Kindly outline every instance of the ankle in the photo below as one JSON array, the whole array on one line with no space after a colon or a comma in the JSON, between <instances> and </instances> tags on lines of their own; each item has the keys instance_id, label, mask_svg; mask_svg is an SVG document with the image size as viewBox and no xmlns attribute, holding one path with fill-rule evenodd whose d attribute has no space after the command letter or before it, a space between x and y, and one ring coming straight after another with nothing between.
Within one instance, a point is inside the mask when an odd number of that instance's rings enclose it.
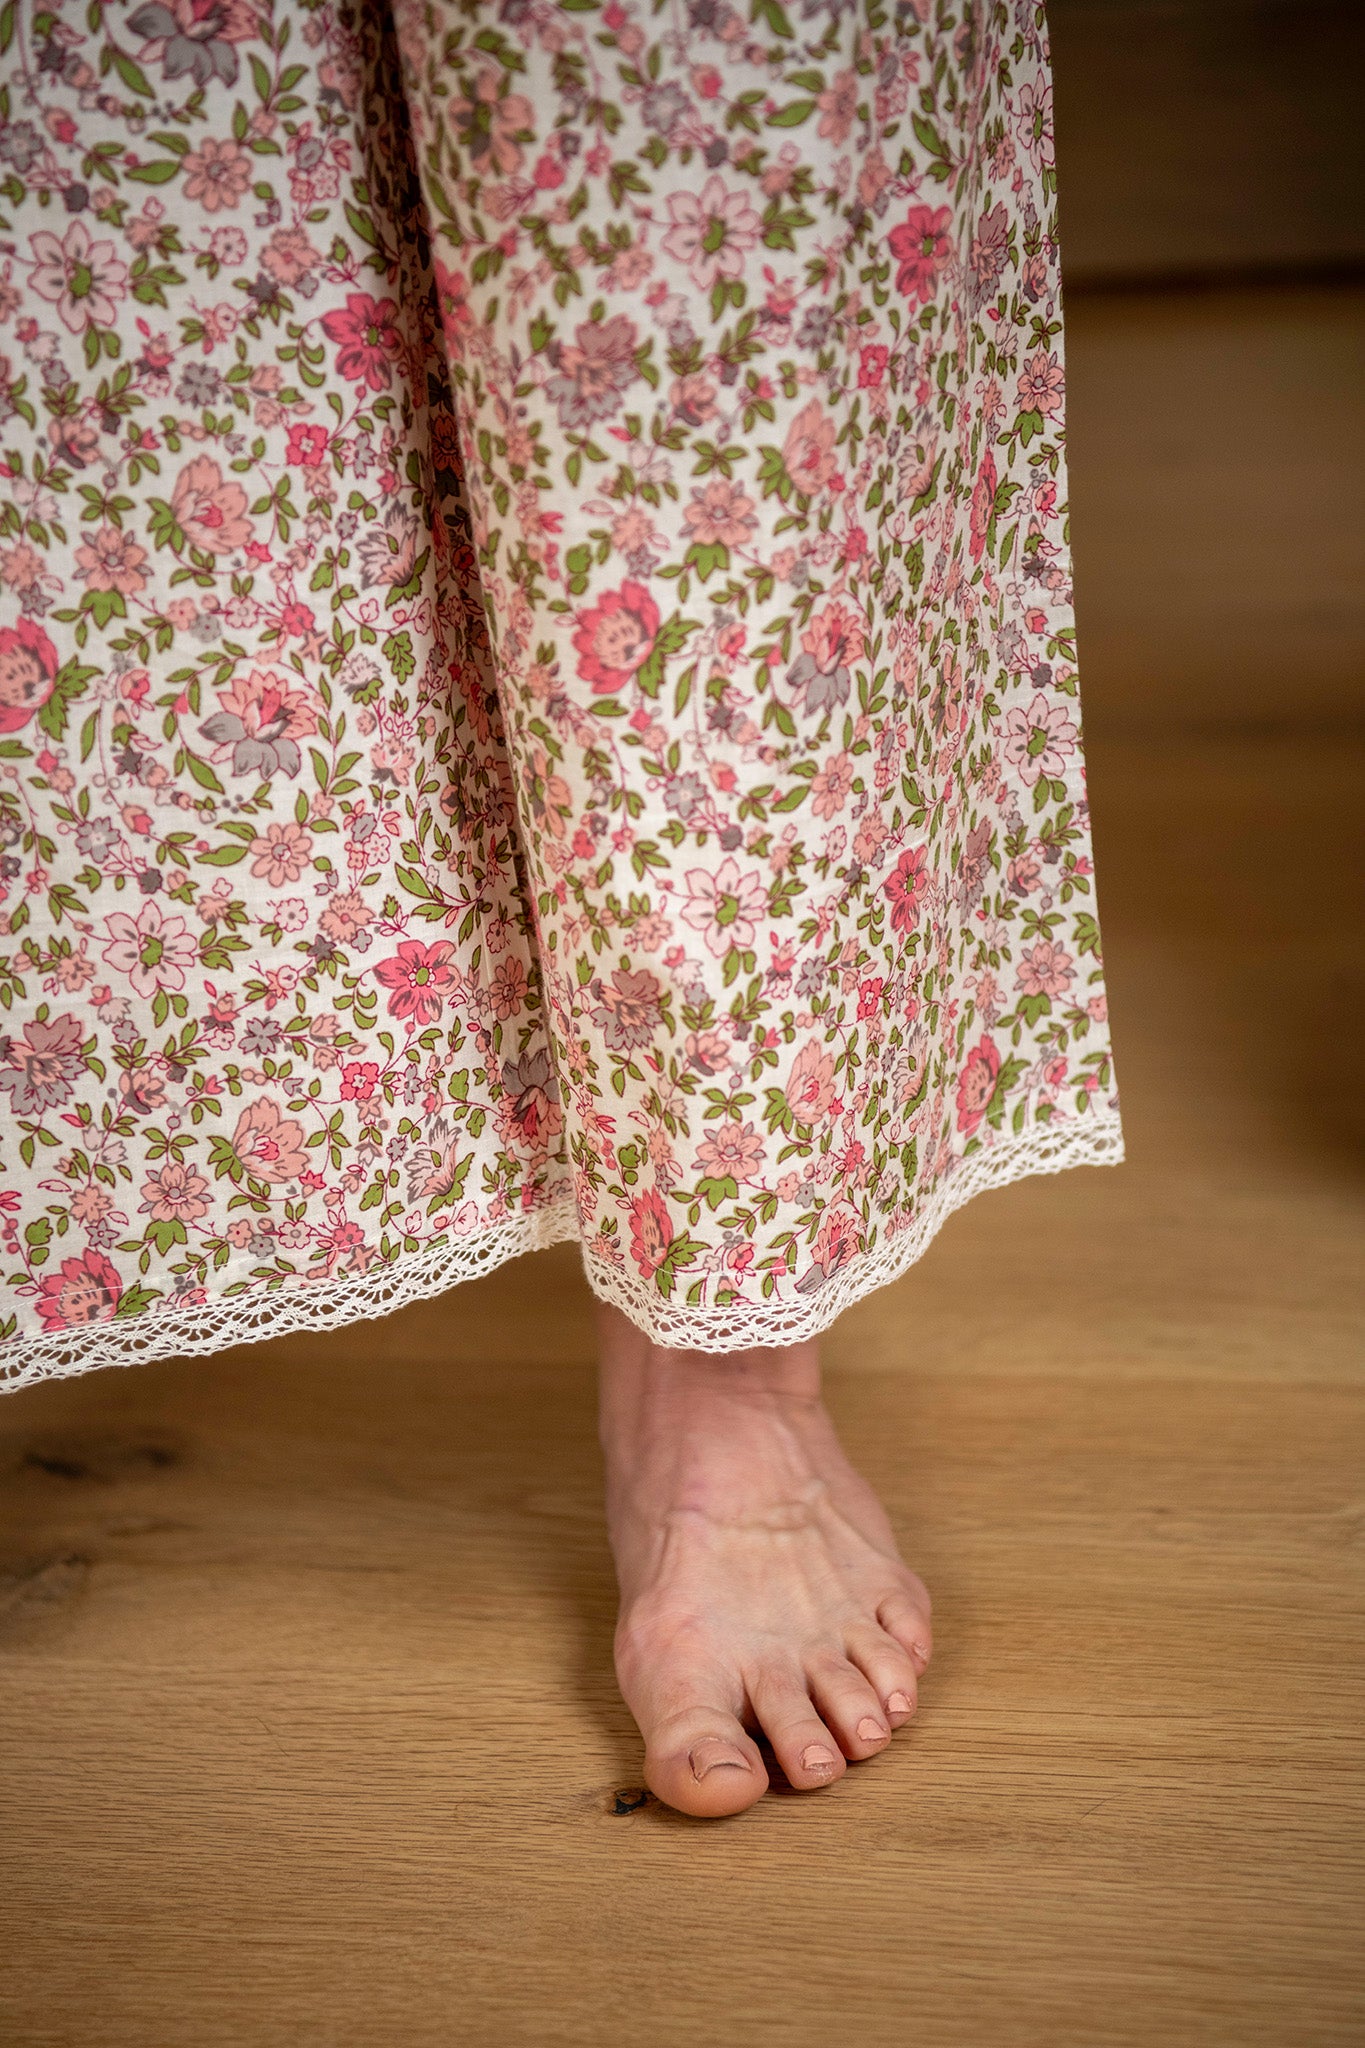
<instances>
[{"instance_id":1,"label":"ankle","mask_svg":"<svg viewBox=\"0 0 1365 2048\"><path fill-rule=\"evenodd\" d=\"M600 1420L603 1445L609 1452L622 1435L631 1440L652 1424L667 1429L756 1411L796 1413L821 1406L821 1378L818 1348L814 1341L791 1347L722 1353L670 1349L653 1344L615 1309L599 1305Z\"/></svg>"}]
</instances>

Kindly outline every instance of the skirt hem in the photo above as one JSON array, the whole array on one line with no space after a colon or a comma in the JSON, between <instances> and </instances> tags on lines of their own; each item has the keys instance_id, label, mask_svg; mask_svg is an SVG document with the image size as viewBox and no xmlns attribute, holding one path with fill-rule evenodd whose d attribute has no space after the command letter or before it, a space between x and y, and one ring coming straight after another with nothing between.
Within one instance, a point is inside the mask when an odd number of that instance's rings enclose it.
<instances>
[{"instance_id":1,"label":"skirt hem","mask_svg":"<svg viewBox=\"0 0 1365 2048\"><path fill-rule=\"evenodd\" d=\"M660 1301L644 1284L596 1259L585 1245L584 1266L589 1285L600 1298L616 1306L657 1345L715 1353L787 1346L822 1335L849 1307L898 1278L919 1260L949 1217L978 1195L1028 1177L1060 1172L1079 1165L1121 1164L1125 1153L1118 1109L1105 1112L1063 1125L1036 1127L954 1163L954 1168L900 1231L868 1253L857 1255L804 1299L771 1304L676 1308Z\"/></svg>"},{"instance_id":2,"label":"skirt hem","mask_svg":"<svg viewBox=\"0 0 1365 2048\"><path fill-rule=\"evenodd\" d=\"M565 1195L532 1213L366 1273L220 1299L16 1340L0 1366L0 1392L105 1367L207 1354L288 1334L324 1331L379 1318L495 1269L513 1257L581 1236L578 1219L567 1189ZM920 1258L949 1216L980 1193L1029 1177L1085 1164L1118 1164L1125 1154L1118 1112L1110 1109L1086 1120L1035 1128L962 1160L905 1227L869 1254L859 1255L802 1300L760 1305L673 1306L634 1278L583 1249L585 1274L594 1294L616 1306L658 1345L722 1353L787 1345L820 1335L852 1304L899 1277Z\"/></svg>"}]
</instances>

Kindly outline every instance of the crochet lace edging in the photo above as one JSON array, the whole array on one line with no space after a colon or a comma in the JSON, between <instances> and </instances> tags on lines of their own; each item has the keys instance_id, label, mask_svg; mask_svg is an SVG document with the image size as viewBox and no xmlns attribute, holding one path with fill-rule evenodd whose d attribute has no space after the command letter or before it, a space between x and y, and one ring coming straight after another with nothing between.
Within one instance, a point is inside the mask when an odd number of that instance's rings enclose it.
<instances>
[{"instance_id":1,"label":"crochet lace edging","mask_svg":"<svg viewBox=\"0 0 1365 2048\"><path fill-rule=\"evenodd\" d=\"M491 1271L513 1257L579 1236L579 1224L569 1188L552 1203L486 1230L435 1245L378 1269L315 1283L301 1275L294 1283L180 1307L152 1308L125 1322L116 1320L14 1340L8 1359L0 1353L0 1394L46 1378L73 1376L96 1368L204 1354L295 1333L324 1331L384 1316Z\"/></svg>"},{"instance_id":2,"label":"crochet lace edging","mask_svg":"<svg viewBox=\"0 0 1365 2048\"><path fill-rule=\"evenodd\" d=\"M857 1256L808 1297L776 1303L740 1303L718 1307L672 1306L626 1273L599 1260L584 1246L584 1264L589 1285L600 1298L615 1305L657 1345L712 1353L785 1346L819 1336L853 1304L896 1279L919 1260L950 1215L981 1193L1031 1176L1061 1172L1077 1165L1121 1164L1125 1151L1118 1112L1110 1110L1064 1125L1039 1126L961 1161L900 1232L868 1253Z\"/></svg>"},{"instance_id":3,"label":"crochet lace edging","mask_svg":"<svg viewBox=\"0 0 1365 2048\"><path fill-rule=\"evenodd\" d=\"M287 1334L324 1331L378 1318L488 1272L516 1256L581 1236L575 1208L568 1192L542 1208L471 1236L443 1243L371 1272L314 1283L302 1277L293 1284L92 1325L17 1339L0 1365L0 1392L103 1367L206 1354ZM616 1306L658 1345L716 1352L783 1346L821 1334L854 1302L897 1278L921 1257L948 1217L980 1193L1030 1176L1059 1172L1076 1165L1120 1163L1124 1153L1118 1114L1107 1112L1080 1122L1035 1128L961 1161L899 1234L856 1258L808 1297L776 1303L699 1307L675 1306L583 1248L586 1277L596 1296Z\"/></svg>"}]
</instances>

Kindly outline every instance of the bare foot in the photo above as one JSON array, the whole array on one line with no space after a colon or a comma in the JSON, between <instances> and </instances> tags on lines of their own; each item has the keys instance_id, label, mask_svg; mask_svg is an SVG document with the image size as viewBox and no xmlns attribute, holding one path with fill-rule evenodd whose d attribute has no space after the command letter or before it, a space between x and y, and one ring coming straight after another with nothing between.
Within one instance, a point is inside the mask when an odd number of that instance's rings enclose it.
<instances>
[{"instance_id":1,"label":"bare foot","mask_svg":"<svg viewBox=\"0 0 1365 2048\"><path fill-rule=\"evenodd\" d=\"M621 1594L615 1661L622 1692L645 1738L647 1783L661 1800L692 1815L717 1816L738 1813L759 1799L769 1782L753 1733L762 1732L795 1790L816 1790L882 1749L915 1709L918 1681L931 1652L929 1593L899 1558L889 1523L875 1495L848 1463L821 1400L816 1346L715 1356L657 1349L614 1309L601 1309L601 1431L607 1470L607 1516Z\"/></svg>"}]
</instances>

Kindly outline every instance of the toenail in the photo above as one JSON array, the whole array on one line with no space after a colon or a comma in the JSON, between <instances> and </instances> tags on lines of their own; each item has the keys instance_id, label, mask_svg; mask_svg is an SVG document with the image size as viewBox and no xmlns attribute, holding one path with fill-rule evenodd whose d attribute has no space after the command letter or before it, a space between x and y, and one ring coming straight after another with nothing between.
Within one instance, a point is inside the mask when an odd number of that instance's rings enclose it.
<instances>
[{"instance_id":1,"label":"toenail","mask_svg":"<svg viewBox=\"0 0 1365 2048\"><path fill-rule=\"evenodd\" d=\"M817 1773L833 1769L836 1761L832 1751L821 1745L812 1744L801 1753L800 1763L804 1770Z\"/></svg>"},{"instance_id":2,"label":"toenail","mask_svg":"<svg viewBox=\"0 0 1365 2048\"><path fill-rule=\"evenodd\" d=\"M930 1652L923 1644L913 1643L911 1647L911 1654L921 1665L927 1665L930 1659Z\"/></svg>"},{"instance_id":3,"label":"toenail","mask_svg":"<svg viewBox=\"0 0 1365 2048\"><path fill-rule=\"evenodd\" d=\"M732 1767L749 1771L753 1768L748 1758L734 1745L719 1738L711 1738L699 1743L689 1754L689 1762L694 1778L699 1782L715 1767Z\"/></svg>"},{"instance_id":4,"label":"toenail","mask_svg":"<svg viewBox=\"0 0 1365 2048\"><path fill-rule=\"evenodd\" d=\"M884 1739L888 1735L888 1730L868 1715L858 1722L856 1732L859 1739L868 1742Z\"/></svg>"},{"instance_id":5,"label":"toenail","mask_svg":"<svg viewBox=\"0 0 1365 2048\"><path fill-rule=\"evenodd\" d=\"M901 1692L894 1692L888 1698L886 1703L888 1713L909 1713L913 1711L913 1704L909 1697Z\"/></svg>"}]
</instances>

